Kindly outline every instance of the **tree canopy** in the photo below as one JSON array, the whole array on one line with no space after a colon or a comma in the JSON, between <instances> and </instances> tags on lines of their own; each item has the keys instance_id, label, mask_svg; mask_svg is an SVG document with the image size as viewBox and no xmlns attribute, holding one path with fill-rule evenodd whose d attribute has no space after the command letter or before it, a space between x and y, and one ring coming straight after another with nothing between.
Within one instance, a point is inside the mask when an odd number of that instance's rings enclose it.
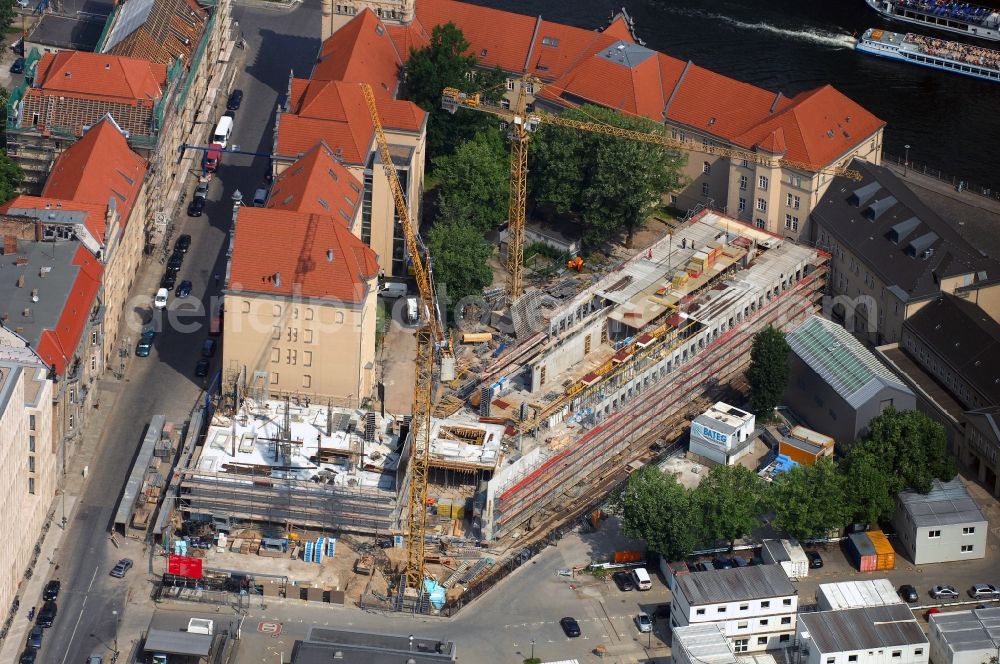
<instances>
[{"instance_id":1,"label":"tree canopy","mask_svg":"<svg viewBox=\"0 0 1000 664\"><path fill-rule=\"evenodd\" d=\"M853 519L865 523L875 523L891 516L895 507L894 496L887 467L873 450L867 447L855 446L841 462L841 467L845 474L847 485L850 489L847 496Z\"/></svg>"},{"instance_id":2,"label":"tree canopy","mask_svg":"<svg viewBox=\"0 0 1000 664\"><path fill-rule=\"evenodd\" d=\"M790 348L785 340L784 333L770 325L754 336L751 352L751 362L745 374L749 385L749 397L752 410L759 416L771 416L774 407L778 404L787 385L790 372L789 359Z\"/></svg>"},{"instance_id":3,"label":"tree canopy","mask_svg":"<svg viewBox=\"0 0 1000 664\"><path fill-rule=\"evenodd\" d=\"M845 477L838 472L837 464L830 457L825 457L808 466L799 465L775 478L769 492L769 501L775 513L774 525L794 538L807 539L822 537L830 530L841 528L848 524L852 510L847 500Z\"/></svg>"},{"instance_id":4,"label":"tree canopy","mask_svg":"<svg viewBox=\"0 0 1000 664\"><path fill-rule=\"evenodd\" d=\"M712 468L707 475L694 490L692 496L693 505L700 514L704 545L722 541L731 545L738 539L748 535L758 523L765 506L764 482L752 471L740 465L730 466L720 465Z\"/></svg>"},{"instance_id":5,"label":"tree canopy","mask_svg":"<svg viewBox=\"0 0 1000 664\"><path fill-rule=\"evenodd\" d=\"M486 130L478 133L470 140L460 144L453 154L443 156L439 159L434 172L439 181L438 196L438 207L451 218L464 220L484 233L506 222L509 196L509 164L504 143L500 133L494 130Z\"/></svg>"},{"instance_id":6,"label":"tree canopy","mask_svg":"<svg viewBox=\"0 0 1000 664\"><path fill-rule=\"evenodd\" d=\"M626 536L645 540L649 549L661 554L669 560L676 560L688 556L696 545L699 532L697 510L693 509L691 492L681 486L673 476L663 473L656 466L650 465L630 476L626 486L618 500L623 519L623 531Z\"/></svg>"},{"instance_id":7,"label":"tree canopy","mask_svg":"<svg viewBox=\"0 0 1000 664\"><path fill-rule=\"evenodd\" d=\"M571 213L582 220L585 240L592 245L613 239L624 231L628 244L651 210L659 204L664 193L678 188L681 180L680 171L685 159L682 155L652 144L542 122L529 147L530 170L529 189L532 200L542 208L561 214ZM664 128L649 119L621 114L605 108L587 105L561 113L561 117L649 133L662 133Z\"/></svg>"},{"instance_id":8,"label":"tree canopy","mask_svg":"<svg viewBox=\"0 0 1000 664\"><path fill-rule=\"evenodd\" d=\"M6 151L0 151L0 201L8 201L16 195L18 187L23 183L24 177L23 172L19 164L15 162L7 156Z\"/></svg>"},{"instance_id":9,"label":"tree canopy","mask_svg":"<svg viewBox=\"0 0 1000 664\"><path fill-rule=\"evenodd\" d=\"M452 216L447 210L443 210L428 234L428 248L433 261L435 287L439 296L445 296L449 311L463 298L481 295L484 288L492 284L492 273L487 262L493 250L476 227Z\"/></svg>"}]
</instances>

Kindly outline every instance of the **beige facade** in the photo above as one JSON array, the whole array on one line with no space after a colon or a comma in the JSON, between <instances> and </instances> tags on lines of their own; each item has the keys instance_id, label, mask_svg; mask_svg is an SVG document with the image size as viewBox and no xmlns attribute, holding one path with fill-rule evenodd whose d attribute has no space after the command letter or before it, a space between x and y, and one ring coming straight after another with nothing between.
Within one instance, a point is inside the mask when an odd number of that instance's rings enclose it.
<instances>
[{"instance_id":1,"label":"beige facade","mask_svg":"<svg viewBox=\"0 0 1000 664\"><path fill-rule=\"evenodd\" d=\"M39 539L56 491L58 472L57 446L53 443L52 426L52 382L48 380L46 368L28 349L2 346L0 350L0 466L4 479L0 491L0 522L7 524L12 535L5 544L4 563L0 568L0 606L9 607L16 595L25 570L31 564L34 548Z\"/></svg>"},{"instance_id":2,"label":"beige facade","mask_svg":"<svg viewBox=\"0 0 1000 664\"><path fill-rule=\"evenodd\" d=\"M322 0L322 15L323 19L321 36L324 40L342 27L361 11L366 8L370 9L380 18L388 22L395 22L408 23L413 20L416 0L365 0L360 2L353 0Z\"/></svg>"}]
</instances>

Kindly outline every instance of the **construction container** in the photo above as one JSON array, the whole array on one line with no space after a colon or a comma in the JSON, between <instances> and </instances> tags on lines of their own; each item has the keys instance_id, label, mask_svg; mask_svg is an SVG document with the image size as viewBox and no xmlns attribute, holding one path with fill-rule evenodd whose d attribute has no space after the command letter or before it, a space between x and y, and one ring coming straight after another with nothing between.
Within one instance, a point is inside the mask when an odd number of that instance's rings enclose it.
<instances>
[{"instance_id":1,"label":"construction container","mask_svg":"<svg viewBox=\"0 0 1000 664\"><path fill-rule=\"evenodd\" d=\"M808 576L809 568L809 561L802 548L796 540L764 540L762 544L761 557L765 564L780 564L788 577L794 579L800 579Z\"/></svg>"},{"instance_id":2,"label":"construction container","mask_svg":"<svg viewBox=\"0 0 1000 664\"><path fill-rule=\"evenodd\" d=\"M705 271L709 266L709 256L705 251L699 250L690 258L690 263L697 267L701 271Z\"/></svg>"},{"instance_id":3,"label":"construction container","mask_svg":"<svg viewBox=\"0 0 1000 664\"><path fill-rule=\"evenodd\" d=\"M672 278L672 284L673 288L681 288L688 282L689 276L687 272L683 271L676 271Z\"/></svg>"},{"instance_id":4,"label":"construction container","mask_svg":"<svg viewBox=\"0 0 1000 664\"><path fill-rule=\"evenodd\" d=\"M876 570L878 562L878 554L873 543L867 533L851 533L848 537L847 544L848 552L856 568L862 572L868 572Z\"/></svg>"},{"instance_id":5,"label":"construction container","mask_svg":"<svg viewBox=\"0 0 1000 664\"><path fill-rule=\"evenodd\" d=\"M881 530L868 531L868 536L874 547L877 555L876 568L877 571L885 571L894 569L895 563L895 553L891 544Z\"/></svg>"},{"instance_id":6,"label":"construction container","mask_svg":"<svg viewBox=\"0 0 1000 664\"><path fill-rule=\"evenodd\" d=\"M612 562L617 564L637 562L641 561L645 555L641 551L627 550L620 550L613 553Z\"/></svg>"},{"instance_id":7,"label":"construction container","mask_svg":"<svg viewBox=\"0 0 1000 664\"><path fill-rule=\"evenodd\" d=\"M453 506L451 500L439 499L437 507L437 513L440 518L452 518Z\"/></svg>"},{"instance_id":8,"label":"construction container","mask_svg":"<svg viewBox=\"0 0 1000 664\"><path fill-rule=\"evenodd\" d=\"M465 516L465 509L466 509L464 501L457 501L452 504L451 514L451 518L458 520L463 520Z\"/></svg>"},{"instance_id":9,"label":"construction container","mask_svg":"<svg viewBox=\"0 0 1000 664\"><path fill-rule=\"evenodd\" d=\"M487 342L491 341L493 337L492 333L486 332L482 333L463 333L462 342L467 344Z\"/></svg>"}]
</instances>

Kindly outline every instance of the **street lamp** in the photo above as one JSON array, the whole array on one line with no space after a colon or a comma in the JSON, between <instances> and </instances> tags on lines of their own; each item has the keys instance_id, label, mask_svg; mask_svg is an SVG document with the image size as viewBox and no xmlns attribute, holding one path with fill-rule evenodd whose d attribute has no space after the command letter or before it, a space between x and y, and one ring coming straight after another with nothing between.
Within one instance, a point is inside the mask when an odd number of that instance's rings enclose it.
<instances>
[{"instance_id":1,"label":"street lamp","mask_svg":"<svg viewBox=\"0 0 1000 664\"><path fill-rule=\"evenodd\" d=\"M908 158L908 154L911 147L909 144L904 145L905 150L904 165L904 177L906 177L907 173L909 159Z\"/></svg>"},{"instance_id":2,"label":"street lamp","mask_svg":"<svg viewBox=\"0 0 1000 664\"><path fill-rule=\"evenodd\" d=\"M114 655L116 659L118 655L118 642L119 620L119 614L117 610L113 610L112 613L114 617L115 622L114 641Z\"/></svg>"},{"instance_id":3,"label":"street lamp","mask_svg":"<svg viewBox=\"0 0 1000 664\"><path fill-rule=\"evenodd\" d=\"M531 649L530 652L530 657L533 662L534 659L534 651L535 641L533 638L530 642Z\"/></svg>"}]
</instances>

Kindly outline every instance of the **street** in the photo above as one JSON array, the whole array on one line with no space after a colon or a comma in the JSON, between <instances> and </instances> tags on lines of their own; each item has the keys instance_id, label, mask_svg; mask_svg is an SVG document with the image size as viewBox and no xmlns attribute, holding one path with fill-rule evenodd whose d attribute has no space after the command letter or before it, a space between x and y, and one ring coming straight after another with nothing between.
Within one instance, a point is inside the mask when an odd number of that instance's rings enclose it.
<instances>
[{"instance_id":1,"label":"street","mask_svg":"<svg viewBox=\"0 0 1000 664\"><path fill-rule=\"evenodd\" d=\"M194 331L171 329L168 316L163 318L150 357L130 357L125 380L116 383L110 373L102 386L100 408L111 409L96 449L81 449L69 466L67 492L78 499L52 567L52 576L63 580L58 617L44 639L43 661L59 664L82 661L89 654L108 654L113 649L130 579L136 595L148 594L147 561L136 558L136 565L124 581L107 576L117 559L126 555L108 540L117 505L150 417L160 412L179 425L185 422L203 386L193 373L201 342L208 336L204 318ZM319 45L319 2L286 6L259 2L234 7L234 15L249 46L238 54L246 57L246 67L236 82L245 92L243 106L238 110L232 142L249 151L270 152L276 99L287 87L289 73L293 68L298 76L308 76ZM204 216L190 219L183 214L197 178L189 176L184 204L175 219L171 242L185 232L193 238L177 280L193 281L192 299L199 296L205 308L219 291L213 275L225 273L225 246L232 216L232 194L238 187L248 200L266 173L267 158L226 155L211 185ZM147 260L132 293L136 303L150 301L164 271L159 250ZM136 313L147 318L152 310L147 302ZM39 598L25 598L21 604L40 604ZM213 371L220 369L220 351L214 358ZM216 118L204 120L206 136ZM221 115L226 100L223 94L217 104ZM88 464L89 476L83 480L80 469ZM130 347L134 349L137 334L131 332ZM127 652L128 641L118 647Z\"/></svg>"}]
</instances>

